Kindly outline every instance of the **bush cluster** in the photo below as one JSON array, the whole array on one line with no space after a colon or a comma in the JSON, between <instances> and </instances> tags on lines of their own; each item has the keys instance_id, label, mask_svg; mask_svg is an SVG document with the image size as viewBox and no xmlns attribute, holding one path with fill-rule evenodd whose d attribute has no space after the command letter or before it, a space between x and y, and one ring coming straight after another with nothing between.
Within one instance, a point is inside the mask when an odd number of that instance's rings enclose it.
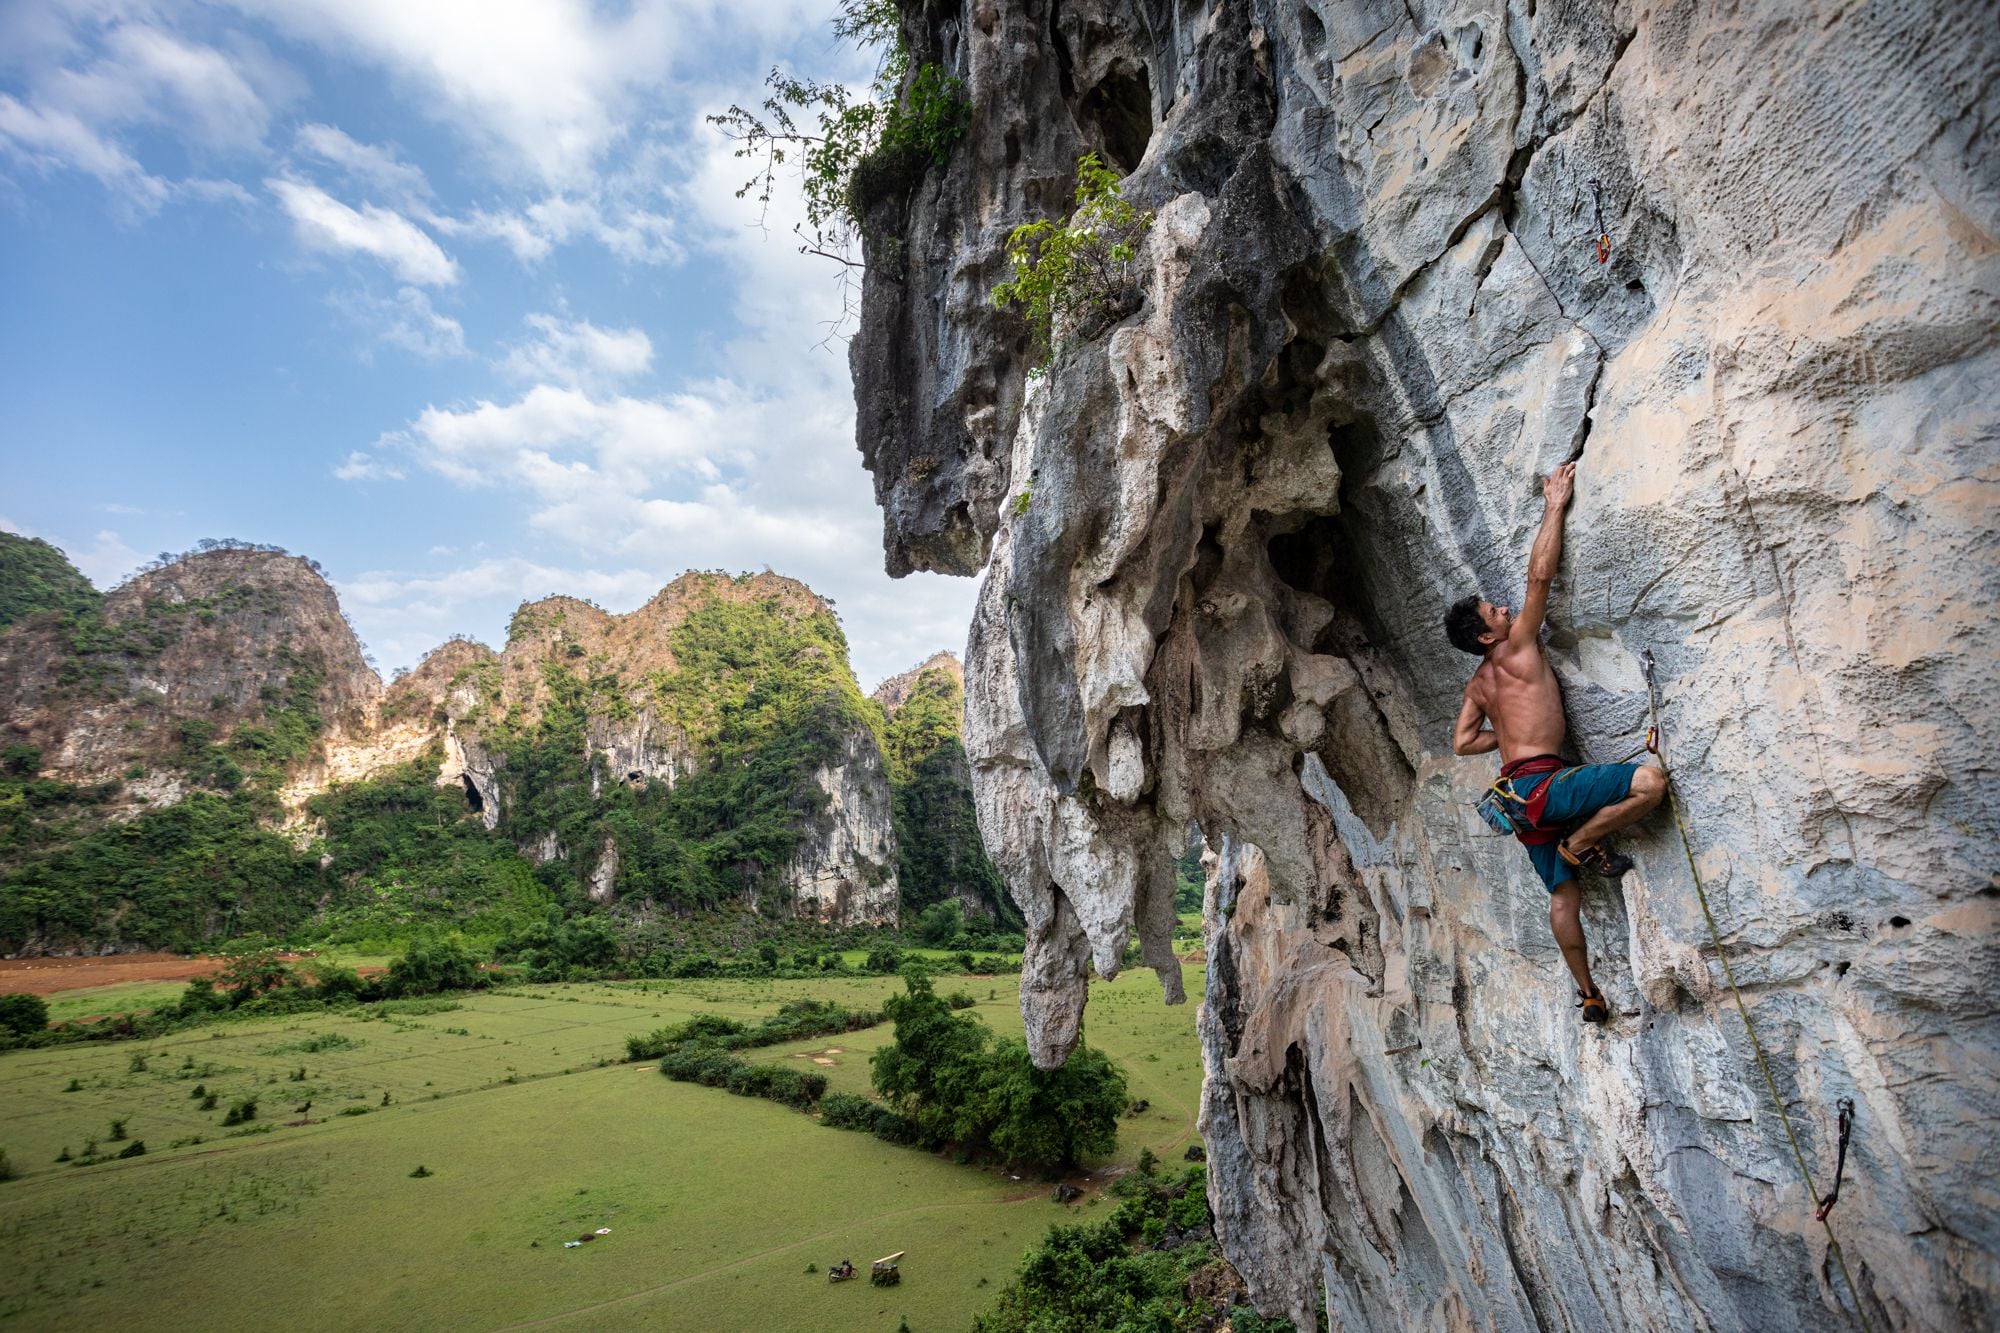
<instances>
[{"instance_id":1,"label":"bush cluster","mask_svg":"<svg viewBox=\"0 0 2000 1333\"><path fill-rule=\"evenodd\" d=\"M626 1038L629 1060L653 1059L667 1078L722 1088L738 1095L767 1098L803 1111L811 1111L826 1093L827 1077L815 1071L776 1065L753 1065L734 1055L735 1051L868 1027L883 1021L884 1013L848 1009L836 1003L806 998L789 1002L775 1014L752 1026L723 1016L701 1015L678 1025Z\"/></svg>"},{"instance_id":2,"label":"bush cluster","mask_svg":"<svg viewBox=\"0 0 2000 1333\"><path fill-rule=\"evenodd\" d=\"M871 1133L887 1142L898 1145L915 1145L922 1136L915 1122L887 1107L868 1098L846 1093L829 1093L820 1100L818 1109L822 1124L831 1128Z\"/></svg>"},{"instance_id":3,"label":"bush cluster","mask_svg":"<svg viewBox=\"0 0 2000 1333\"><path fill-rule=\"evenodd\" d=\"M674 1048L702 1046L724 1051L748 1049L817 1036L841 1033L875 1026L888 1017L884 1011L853 1010L830 1001L807 998L787 1002L778 1012L753 1026L719 1015L700 1015L685 1022L641 1036L629 1036L626 1042L629 1060L659 1059Z\"/></svg>"},{"instance_id":4,"label":"bush cluster","mask_svg":"<svg viewBox=\"0 0 2000 1333\"><path fill-rule=\"evenodd\" d=\"M696 1042L673 1047L658 1056L660 1071L670 1079L721 1088L737 1095L770 1099L800 1110L810 1110L826 1092L827 1080L823 1074L786 1066L772 1065L752 1065L720 1047Z\"/></svg>"},{"instance_id":5,"label":"bush cluster","mask_svg":"<svg viewBox=\"0 0 2000 1333\"><path fill-rule=\"evenodd\" d=\"M1205 1167L1196 1165L1174 1175L1159 1174L1153 1162L1142 1160L1142 1170L1122 1176L1111 1188L1120 1201L1105 1220L1094 1225L1052 1225L1041 1244L1029 1250L994 1306L974 1319L974 1333L1044 1333L1048 1330L1089 1333L1101 1330L1207 1328L1226 1318L1233 1328L1264 1333L1296 1333L1293 1325L1284 1318L1262 1318L1246 1307L1211 1309L1193 1295L1191 1277L1218 1262L1212 1244L1212 1219L1207 1205Z\"/></svg>"},{"instance_id":6,"label":"bush cluster","mask_svg":"<svg viewBox=\"0 0 2000 1333\"><path fill-rule=\"evenodd\" d=\"M1125 1077L1104 1054L1080 1042L1061 1069L1035 1069L1023 1042L996 1038L975 1018L956 1014L950 1001L937 994L928 975L913 970L905 973L906 994L891 998L884 1007L895 1022L895 1041L871 1056L872 1083L893 1110L913 1127L914 1141L927 1148L953 1144L969 1155L987 1155L1028 1167L1050 1170L1074 1166L1082 1157L1105 1154L1115 1147L1119 1119L1127 1104Z\"/></svg>"}]
</instances>

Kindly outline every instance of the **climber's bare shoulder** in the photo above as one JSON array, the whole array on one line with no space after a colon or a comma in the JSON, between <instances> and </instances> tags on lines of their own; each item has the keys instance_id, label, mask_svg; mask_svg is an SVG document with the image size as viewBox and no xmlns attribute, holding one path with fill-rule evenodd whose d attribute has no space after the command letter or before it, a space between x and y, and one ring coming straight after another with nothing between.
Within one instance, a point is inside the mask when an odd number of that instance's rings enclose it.
<instances>
[{"instance_id":1,"label":"climber's bare shoulder","mask_svg":"<svg viewBox=\"0 0 2000 1333\"><path fill-rule=\"evenodd\" d=\"M1538 641L1525 644L1502 643L1487 654L1466 687L1466 700L1489 718L1503 761L1556 752L1564 741L1566 727L1558 682Z\"/></svg>"}]
</instances>

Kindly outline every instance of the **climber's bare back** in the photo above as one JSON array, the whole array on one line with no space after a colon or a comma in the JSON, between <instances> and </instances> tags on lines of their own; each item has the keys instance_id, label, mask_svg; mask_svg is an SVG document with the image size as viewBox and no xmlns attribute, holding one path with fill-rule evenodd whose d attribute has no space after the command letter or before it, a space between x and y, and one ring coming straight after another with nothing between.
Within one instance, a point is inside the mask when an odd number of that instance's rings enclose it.
<instances>
[{"instance_id":1,"label":"climber's bare back","mask_svg":"<svg viewBox=\"0 0 2000 1333\"><path fill-rule=\"evenodd\" d=\"M1566 724L1558 681L1538 642L1521 648L1507 643L1498 647L1482 661L1465 689L1466 700L1486 717L1497 739L1502 762L1558 752L1566 735Z\"/></svg>"}]
</instances>

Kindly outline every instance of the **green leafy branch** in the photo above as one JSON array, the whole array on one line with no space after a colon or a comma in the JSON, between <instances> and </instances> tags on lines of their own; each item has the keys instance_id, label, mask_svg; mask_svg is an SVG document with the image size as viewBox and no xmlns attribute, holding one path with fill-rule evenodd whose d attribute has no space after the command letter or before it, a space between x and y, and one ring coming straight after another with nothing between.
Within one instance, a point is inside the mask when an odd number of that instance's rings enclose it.
<instances>
[{"instance_id":1,"label":"green leafy branch","mask_svg":"<svg viewBox=\"0 0 2000 1333\"><path fill-rule=\"evenodd\" d=\"M850 269L863 267L852 251L870 204L911 187L930 166L943 165L965 130L969 110L961 83L934 63L915 64L902 38L897 0L844 0L833 26L837 38L885 49L873 81L863 93L773 69L765 81L770 93L755 110L736 105L706 118L737 142L735 156L756 162L756 169L736 194L768 207L778 188L779 174L789 163L797 164L807 220L794 228L802 252L831 259Z\"/></svg>"},{"instance_id":2,"label":"green leafy branch","mask_svg":"<svg viewBox=\"0 0 2000 1333\"><path fill-rule=\"evenodd\" d=\"M1013 229L1005 245L1013 276L993 289L993 304L1022 306L1034 340L1035 376L1044 373L1060 346L1130 312L1137 307L1137 257L1140 244L1154 217L1150 211L1138 209L1123 196L1120 178L1093 153L1079 160L1073 211L1066 219L1024 224Z\"/></svg>"}]
</instances>

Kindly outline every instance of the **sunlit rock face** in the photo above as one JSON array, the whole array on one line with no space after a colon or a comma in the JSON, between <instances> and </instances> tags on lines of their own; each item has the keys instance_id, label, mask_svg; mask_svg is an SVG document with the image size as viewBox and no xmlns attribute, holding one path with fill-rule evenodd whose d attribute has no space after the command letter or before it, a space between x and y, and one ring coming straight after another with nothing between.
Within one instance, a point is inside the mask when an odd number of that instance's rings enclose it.
<instances>
[{"instance_id":1,"label":"sunlit rock face","mask_svg":"<svg viewBox=\"0 0 2000 1333\"><path fill-rule=\"evenodd\" d=\"M986 570L967 655L967 736L984 836L1030 926L1022 1000L1037 1060L1059 1063L1084 1027L1087 972L1112 973L1133 933L1175 997L1169 857L1190 818L1211 838L1204 1116L1220 1237L1263 1309L1350 1328L1833 1328L1862 1306L1874 1327L1956 1329L2000 1323L2000 1136L1994 693L2000 264L1994 22L1979 6L1464 4L964 0L910 11L910 45L966 81L971 126L947 166L872 208L865 310L854 353L861 448L884 506L889 569ZM1858 1108L1836 1225L1858 1298L1830 1253L1709 944L1687 859L1665 810L1624 840L1639 870L1585 894L1585 924L1615 1023L1582 1030L1528 860L1471 813L1496 764L1450 754L1450 727L1471 662L1443 640L1442 608L1470 590L1517 602L1547 471L1577 457L1579 483L1547 635L1580 760L1615 759L1644 735L1649 653L1694 856L1811 1173L1828 1188L1840 1098ZM1066 210L1076 157L1094 148L1128 175L1125 194L1154 211L1136 313L1067 347L1031 393L1025 327L988 301L1009 227Z\"/></svg>"},{"instance_id":2,"label":"sunlit rock face","mask_svg":"<svg viewBox=\"0 0 2000 1333\"><path fill-rule=\"evenodd\" d=\"M888 781L879 749L864 728L846 736L836 762L818 768L812 778L826 797L826 805L809 819L788 873L797 914L828 924L895 924L898 918L899 886L896 872L897 848Z\"/></svg>"}]
</instances>

